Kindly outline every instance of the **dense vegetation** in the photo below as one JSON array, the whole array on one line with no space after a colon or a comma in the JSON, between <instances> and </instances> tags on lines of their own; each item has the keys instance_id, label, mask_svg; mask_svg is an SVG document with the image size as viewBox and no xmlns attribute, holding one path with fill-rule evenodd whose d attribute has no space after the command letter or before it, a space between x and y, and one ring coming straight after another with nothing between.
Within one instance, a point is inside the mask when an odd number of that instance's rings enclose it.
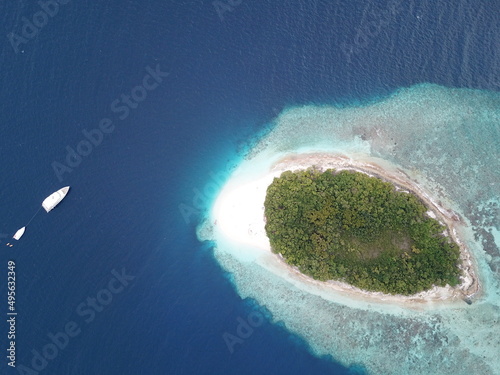
<instances>
[{"instance_id":1,"label":"dense vegetation","mask_svg":"<svg viewBox=\"0 0 500 375\"><path fill-rule=\"evenodd\" d=\"M459 247L443 234L445 227L426 215L427 208L412 194L397 191L392 184L358 172L328 170L322 173L313 169L296 172L286 171L268 187L265 203L266 229L273 251L281 254L288 263L297 267L301 272L319 280L340 280L366 290L408 295L428 289L433 285L443 286L447 284L456 285L460 274L458 267Z\"/></svg>"}]
</instances>

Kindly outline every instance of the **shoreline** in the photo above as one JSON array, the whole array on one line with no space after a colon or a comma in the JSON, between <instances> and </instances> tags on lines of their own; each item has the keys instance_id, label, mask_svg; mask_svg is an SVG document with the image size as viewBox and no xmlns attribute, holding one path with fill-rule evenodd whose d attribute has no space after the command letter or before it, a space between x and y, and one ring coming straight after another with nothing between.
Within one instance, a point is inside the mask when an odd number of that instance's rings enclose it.
<instances>
[{"instance_id":1,"label":"shoreline","mask_svg":"<svg viewBox=\"0 0 500 375\"><path fill-rule=\"evenodd\" d=\"M481 288L476 267L471 254L459 237L459 226L465 227L464 220L457 214L436 201L403 171L390 165L382 166L378 164L387 164L380 160L356 160L340 154L320 153L306 153L302 154L290 154L273 163L264 176L250 183L224 188L216 202L213 226L215 231L220 230L228 237L237 242L259 248L276 259L281 267L301 282L337 292L343 295L373 302L384 302L402 304L407 308L409 303L422 304L436 302L449 302L464 301L469 304L481 294ZM383 180L395 185L397 189L413 194L421 200L429 210L428 215L433 216L447 228L446 233L460 248L461 283L454 287L437 287L409 296L388 294L363 290L339 281L319 281L301 273L297 268L286 263L281 256L272 252L265 230L264 201L267 188L274 178L287 170L303 170L312 167L324 172L328 169L357 171Z\"/></svg>"}]
</instances>

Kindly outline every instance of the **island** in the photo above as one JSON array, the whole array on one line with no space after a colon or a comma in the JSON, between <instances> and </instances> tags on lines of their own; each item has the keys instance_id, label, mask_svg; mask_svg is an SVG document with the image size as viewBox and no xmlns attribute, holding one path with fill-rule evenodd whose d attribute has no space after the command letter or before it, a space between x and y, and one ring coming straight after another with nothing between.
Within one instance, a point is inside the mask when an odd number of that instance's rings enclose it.
<instances>
[{"instance_id":1,"label":"island","mask_svg":"<svg viewBox=\"0 0 500 375\"><path fill-rule=\"evenodd\" d=\"M199 210L206 206L202 222L196 228L198 237L208 248L228 281L249 311L261 311L270 322L299 337L316 357L331 357L354 372L377 374L497 374L500 365L498 333L492 328L498 325L500 306L499 210L498 125L498 97L491 93L426 85L402 89L390 96L364 105L309 105L284 110L246 152L229 161L224 170L207 171L208 181L194 190L192 206ZM277 180L286 186L283 196L273 191Z\"/></svg>"},{"instance_id":2,"label":"island","mask_svg":"<svg viewBox=\"0 0 500 375\"><path fill-rule=\"evenodd\" d=\"M285 171L268 186L265 202L266 231L273 252L281 255L288 264L297 267L299 271L319 281L339 280L365 290L394 294L409 295L428 290L434 285L443 287L447 285L454 286L458 285L461 272L458 266L460 251L459 246L448 236L446 227L428 214L429 210L417 196L377 177L372 177L360 172L344 170L338 172L331 169L324 171L312 167L306 170Z\"/></svg>"},{"instance_id":3,"label":"island","mask_svg":"<svg viewBox=\"0 0 500 375\"><path fill-rule=\"evenodd\" d=\"M200 238L217 238L218 244L238 244L238 247L220 246L244 262L251 261L303 287L318 291L328 290L332 293L330 298L350 303L346 298L420 309L423 305L432 306L435 301L470 304L480 296L481 287L473 258L461 236L466 224L460 215L437 200L405 171L383 160L365 155L353 155L315 152L283 155L271 162L265 158L267 165L258 170L254 167L236 176L224 186L214 205L211 223L200 227Z\"/></svg>"}]
</instances>

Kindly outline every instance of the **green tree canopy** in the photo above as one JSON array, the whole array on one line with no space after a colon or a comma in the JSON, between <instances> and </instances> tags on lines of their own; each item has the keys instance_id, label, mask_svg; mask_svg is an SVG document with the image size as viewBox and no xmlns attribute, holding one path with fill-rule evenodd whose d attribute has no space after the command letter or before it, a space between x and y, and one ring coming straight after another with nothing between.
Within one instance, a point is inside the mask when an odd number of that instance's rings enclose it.
<instances>
[{"instance_id":1,"label":"green tree canopy","mask_svg":"<svg viewBox=\"0 0 500 375\"><path fill-rule=\"evenodd\" d=\"M366 290L397 294L410 295L435 286L458 285L460 273L458 266L459 247L442 233L447 229L437 221L425 215L427 208L415 195L396 191L394 185L358 172L328 170L324 172L310 169L296 172L286 171L268 187L265 203L266 230L274 253L280 253L289 264L297 267L301 272L319 280L340 280Z\"/></svg>"}]
</instances>

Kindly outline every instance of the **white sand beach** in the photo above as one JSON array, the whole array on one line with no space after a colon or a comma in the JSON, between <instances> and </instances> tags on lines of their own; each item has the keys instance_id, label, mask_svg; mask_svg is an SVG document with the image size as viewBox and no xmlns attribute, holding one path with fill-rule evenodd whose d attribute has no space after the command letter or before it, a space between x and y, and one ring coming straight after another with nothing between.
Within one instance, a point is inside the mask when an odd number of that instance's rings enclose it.
<instances>
[{"instance_id":1,"label":"white sand beach","mask_svg":"<svg viewBox=\"0 0 500 375\"><path fill-rule=\"evenodd\" d=\"M307 153L303 154L291 154L281 158L252 179L244 178L232 178L221 192L213 207L211 225L214 236L219 240L228 240L245 248L247 256L251 251L255 252L254 257L265 267L279 274L285 274L294 280L304 284L309 288L318 288L323 291L328 290L341 294L345 297L372 302L393 303L399 306L422 309L428 305L434 307L436 302L459 302L463 304L463 300L477 299L480 294L480 285L475 265L471 256L464 243L459 237L460 230L465 224L461 217L432 199L432 195L424 190L404 172L391 166L386 162L365 156L353 157L338 154L318 153ZM461 284L455 287L434 287L427 291L410 296L394 295L364 291L347 284L335 281L321 282L304 275L294 268L286 264L279 255L273 254L265 230L264 203L267 188L272 182L274 177L278 177L283 171L307 169L312 166L319 169L354 170L378 177L395 184L398 189L412 192L422 199L429 208L429 215L436 218L448 228L447 232L461 247L461 267L463 275Z\"/></svg>"}]
</instances>

